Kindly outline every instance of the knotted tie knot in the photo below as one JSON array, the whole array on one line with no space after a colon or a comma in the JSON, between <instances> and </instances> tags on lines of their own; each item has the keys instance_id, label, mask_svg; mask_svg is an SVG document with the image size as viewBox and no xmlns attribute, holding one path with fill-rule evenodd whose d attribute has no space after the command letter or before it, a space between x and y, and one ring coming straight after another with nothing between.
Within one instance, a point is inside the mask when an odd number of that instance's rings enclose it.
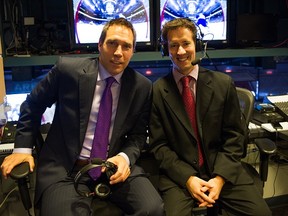
<instances>
[{"instance_id":1,"label":"knotted tie knot","mask_svg":"<svg viewBox=\"0 0 288 216\"><path fill-rule=\"evenodd\" d=\"M114 77L113 76L109 76L111 77L106 78L106 85L105 89L110 89L113 83L116 81Z\"/></svg>"},{"instance_id":2,"label":"knotted tie knot","mask_svg":"<svg viewBox=\"0 0 288 216\"><path fill-rule=\"evenodd\" d=\"M185 76L181 78L182 83L183 87L184 88L188 87L189 89L189 84L192 78L191 76Z\"/></svg>"}]
</instances>

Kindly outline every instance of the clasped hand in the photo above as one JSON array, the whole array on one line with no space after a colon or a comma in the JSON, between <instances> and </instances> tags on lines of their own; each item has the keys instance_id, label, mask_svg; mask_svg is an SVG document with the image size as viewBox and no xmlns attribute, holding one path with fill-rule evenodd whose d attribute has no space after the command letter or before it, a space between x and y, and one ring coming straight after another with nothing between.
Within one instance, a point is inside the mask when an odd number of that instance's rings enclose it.
<instances>
[{"instance_id":1,"label":"clasped hand","mask_svg":"<svg viewBox=\"0 0 288 216\"><path fill-rule=\"evenodd\" d=\"M186 184L186 186L191 195L194 199L198 200L199 204L199 207L212 207L216 203L215 202L219 197L220 193L225 182L223 178L219 176L216 176L216 177L209 180L210 181L205 181L195 176L191 176L188 180Z\"/></svg>"}]
</instances>

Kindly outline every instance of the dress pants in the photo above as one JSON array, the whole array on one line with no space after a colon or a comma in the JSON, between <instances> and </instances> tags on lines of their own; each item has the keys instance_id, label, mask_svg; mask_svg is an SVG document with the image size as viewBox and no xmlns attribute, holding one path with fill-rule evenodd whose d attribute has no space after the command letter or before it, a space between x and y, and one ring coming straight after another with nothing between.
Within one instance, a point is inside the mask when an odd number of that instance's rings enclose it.
<instances>
[{"instance_id":1,"label":"dress pants","mask_svg":"<svg viewBox=\"0 0 288 216\"><path fill-rule=\"evenodd\" d=\"M139 176L130 177L124 182L111 187L111 194L107 199L123 211L123 215L143 216L141 215L164 216L164 208L162 199L154 187L145 175L137 175ZM68 177L57 183L52 185L46 189L41 198L39 208L40 216L91 216L98 215L105 216L100 212L93 212L93 208L92 203L99 198L95 197L88 197L80 196L76 191L74 187L73 176ZM85 174L79 181L78 188L81 191L93 191L95 185L89 176Z\"/></svg>"},{"instance_id":2,"label":"dress pants","mask_svg":"<svg viewBox=\"0 0 288 216\"><path fill-rule=\"evenodd\" d=\"M271 216L272 214L267 204L261 195L258 188L253 184L240 185L234 186L230 183L226 182L222 189L220 196L217 202L221 210L224 215L233 216ZM166 190L161 191L164 202L165 210L167 216L191 216L192 209L197 205L196 201L192 198L190 194L186 189L178 187L175 183L175 186L164 189Z\"/></svg>"}]
</instances>

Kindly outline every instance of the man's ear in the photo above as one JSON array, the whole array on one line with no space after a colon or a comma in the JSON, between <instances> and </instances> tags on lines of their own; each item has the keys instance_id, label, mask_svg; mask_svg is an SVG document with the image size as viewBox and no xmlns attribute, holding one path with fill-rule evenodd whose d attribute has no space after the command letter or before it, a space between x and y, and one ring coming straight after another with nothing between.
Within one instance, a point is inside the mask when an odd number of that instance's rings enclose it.
<instances>
[{"instance_id":1,"label":"man's ear","mask_svg":"<svg viewBox=\"0 0 288 216\"><path fill-rule=\"evenodd\" d=\"M100 49L103 45L103 43L99 42L98 43L98 50L100 50Z\"/></svg>"}]
</instances>

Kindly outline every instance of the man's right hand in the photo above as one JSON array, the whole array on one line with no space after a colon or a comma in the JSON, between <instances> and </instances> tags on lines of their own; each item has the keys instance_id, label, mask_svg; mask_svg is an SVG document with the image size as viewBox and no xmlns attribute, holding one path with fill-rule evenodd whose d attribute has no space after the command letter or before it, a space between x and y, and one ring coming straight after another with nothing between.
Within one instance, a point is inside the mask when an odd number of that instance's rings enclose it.
<instances>
[{"instance_id":1,"label":"man's right hand","mask_svg":"<svg viewBox=\"0 0 288 216\"><path fill-rule=\"evenodd\" d=\"M34 159L32 155L31 154L17 153L13 153L6 157L5 158L1 166L2 174L5 179L7 179L8 176L11 172L13 168L19 164L24 162L28 162L30 167L30 173L31 171L32 173L35 166Z\"/></svg>"},{"instance_id":2,"label":"man's right hand","mask_svg":"<svg viewBox=\"0 0 288 216\"><path fill-rule=\"evenodd\" d=\"M193 198L199 201L199 206L204 206L211 207L215 204L215 200L210 197L206 194L206 192L213 188L214 185L210 182L205 181L195 176L190 176L190 177L186 183L186 186L188 190Z\"/></svg>"}]
</instances>

